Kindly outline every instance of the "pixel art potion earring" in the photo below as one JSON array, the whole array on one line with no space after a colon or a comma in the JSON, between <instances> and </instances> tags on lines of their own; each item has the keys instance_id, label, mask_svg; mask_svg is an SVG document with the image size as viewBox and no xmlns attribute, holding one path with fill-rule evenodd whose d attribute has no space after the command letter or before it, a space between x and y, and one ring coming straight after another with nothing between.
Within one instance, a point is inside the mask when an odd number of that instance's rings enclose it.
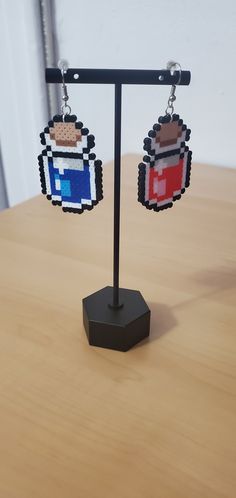
<instances>
[{"instance_id":1,"label":"pixel art potion earring","mask_svg":"<svg viewBox=\"0 0 236 498\"><path fill-rule=\"evenodd\" d=\"M65 77L68 67L66 61L60 61L59 66L62 76L62 97L63 103L61 109L61 115L56 115L49 121L48 125L40 135L42 145L46 147L38 157L42 192L52 204L61 206L64 212L81 213L85 210L91 210L102 198L102 162L96 159L96 155L90 152L95 145L94 136L89 134L89 130L83 127L83 123L77 120L76 116L71 114L71 109L68 103L68 98L67 87L65 83Z\"/></svg>"},{"instance_id":2,"label":"pixel art potion earring","mask_svg":"<svg viewBox=\"0 0 236 498\"><path fill-rule=\"evenodd\" d=\"M172 207L174 201L181 198L181 194L185 193L185 188L189 186L190 182L191 159L192 153L184 143L189 140L191 131L187 127L180 118L178 114L174 114L174 108L173 104L176 99L175 93L176 89L176 85L172 85L167 107L165 112L165 116L160 116L158 121L148 133L148 137L144 139L144 149L147 153L143 158L143 162L139 164L138 191L138 201L148 208L157 211ZM177 85L181 82L181 67L179 63L170 61L166 66L169 71L179 69L179 77Z\"/></svg>"}]
</instances>

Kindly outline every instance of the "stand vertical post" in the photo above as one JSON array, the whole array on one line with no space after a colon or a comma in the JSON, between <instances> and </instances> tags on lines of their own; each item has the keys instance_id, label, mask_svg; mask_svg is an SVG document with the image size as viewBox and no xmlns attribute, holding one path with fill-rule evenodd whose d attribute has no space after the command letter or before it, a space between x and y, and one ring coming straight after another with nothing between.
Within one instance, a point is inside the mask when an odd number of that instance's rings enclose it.
<instances>
[{"instance_id":1,"label":"stand vertical post","mask_svg":"<svg viewBox=\"0 0 236 498\"><path fill-rule=\"evenodd\" d=\"M113 301L111 306L114 308L118 308L122 306L119 300L119 263L120 241L120 189L121 167L121 107L122 85L119 83L115 83L115 115L114 138L114 230L113 263Z\"/></svg>"},{"instance_id":2,"label":"stand vertical post","mask_svg":"<svg viewBox=\"0 0 236 498\"><path fill-rule=\"evenodd\" d=\"M115 105L114 140L114 227L113 258L113 287L106 287L83 299L83 320L86 333L90 344L96 346L122 351L126 351L149 335L150 325L150 310L139 291L119 288L120 225L120 192L121 170L121 115L122 93L122 86L121 82L115 82Z\"/></svg>"}]
</instances>

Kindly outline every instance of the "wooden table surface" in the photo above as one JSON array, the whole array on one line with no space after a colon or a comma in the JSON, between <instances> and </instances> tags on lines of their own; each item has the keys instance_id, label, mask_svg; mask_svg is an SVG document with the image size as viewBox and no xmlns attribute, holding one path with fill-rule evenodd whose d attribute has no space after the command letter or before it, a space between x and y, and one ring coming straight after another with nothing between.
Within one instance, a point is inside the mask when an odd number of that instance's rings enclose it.
<instances>
[{"instance_id":1,"label":"wooden table surface","mask_svg":"<svg viewBox=\"0 0 236 498\"><path fill-rule=\"evenodd\" d=\"M81 299L112 282L112 164L104 166L104 201L93 210L81 216L63 213L41 196L0 214L1 315L0 338L0 498L234 498L236 494L236 361L236 238L235 233L236 171L211 166L193 165L192 185L172 209L158 213L150 212L136 202L136 175L139 156L125 156L123 163L123 174L121 253L121 286L140 290L151 307L151 337L126 353L90 347L82 326Z\"/></svg>"}]
</instances>

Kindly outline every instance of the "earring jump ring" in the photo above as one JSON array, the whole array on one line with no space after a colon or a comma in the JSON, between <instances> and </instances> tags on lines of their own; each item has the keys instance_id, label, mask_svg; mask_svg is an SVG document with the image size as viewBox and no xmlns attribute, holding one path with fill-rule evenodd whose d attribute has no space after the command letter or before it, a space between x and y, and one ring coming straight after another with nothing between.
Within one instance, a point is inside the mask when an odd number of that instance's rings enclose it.
<instances>
[{"instance_id":1,"label":"earring jump ring","mask_svg":"<svg viewBox=\"0 0 236 498\"><path fill-rule=\"evenodd\" d=\"M176 70L177 67L179 71L179 76L178 80L175 84L175 85L179 85L181 81L182 71L182 69L180 63L173 61L169 61L166 66L167 70L171 70L170 71L174 69L173 74L175 74Z\"/></svg>"}]
</instances>

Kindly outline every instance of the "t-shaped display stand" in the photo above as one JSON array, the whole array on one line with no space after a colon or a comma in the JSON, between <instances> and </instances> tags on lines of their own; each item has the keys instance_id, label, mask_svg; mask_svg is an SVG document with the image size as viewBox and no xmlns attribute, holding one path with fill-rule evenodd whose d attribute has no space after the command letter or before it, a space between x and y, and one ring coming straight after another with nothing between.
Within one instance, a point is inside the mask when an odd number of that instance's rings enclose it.
<instances>
[{"instance_id":1,"label":"t-shaped display stand","mask_svg":"<svg viewBox=\"0 0 236 498\"><path fill-rule=\"evenodd\" d=\"M108 286L83 299L83 316L86 333L91 345L123 351L127 350L149 335L150 323L150 310L139 291L119 288L119 258L120 236L120 186L121 164L121 110L122 84L169 85L189 85L191 76L189 71L177 71L173 73L168 70L131 70L109 69L68 69L64 77L65 83L115 84L115 128L114 175L114 235L113 270L113 287ZM46 72L46 83L62 83L61 69L48 68Z\"/></svg>"}]
</instances>

